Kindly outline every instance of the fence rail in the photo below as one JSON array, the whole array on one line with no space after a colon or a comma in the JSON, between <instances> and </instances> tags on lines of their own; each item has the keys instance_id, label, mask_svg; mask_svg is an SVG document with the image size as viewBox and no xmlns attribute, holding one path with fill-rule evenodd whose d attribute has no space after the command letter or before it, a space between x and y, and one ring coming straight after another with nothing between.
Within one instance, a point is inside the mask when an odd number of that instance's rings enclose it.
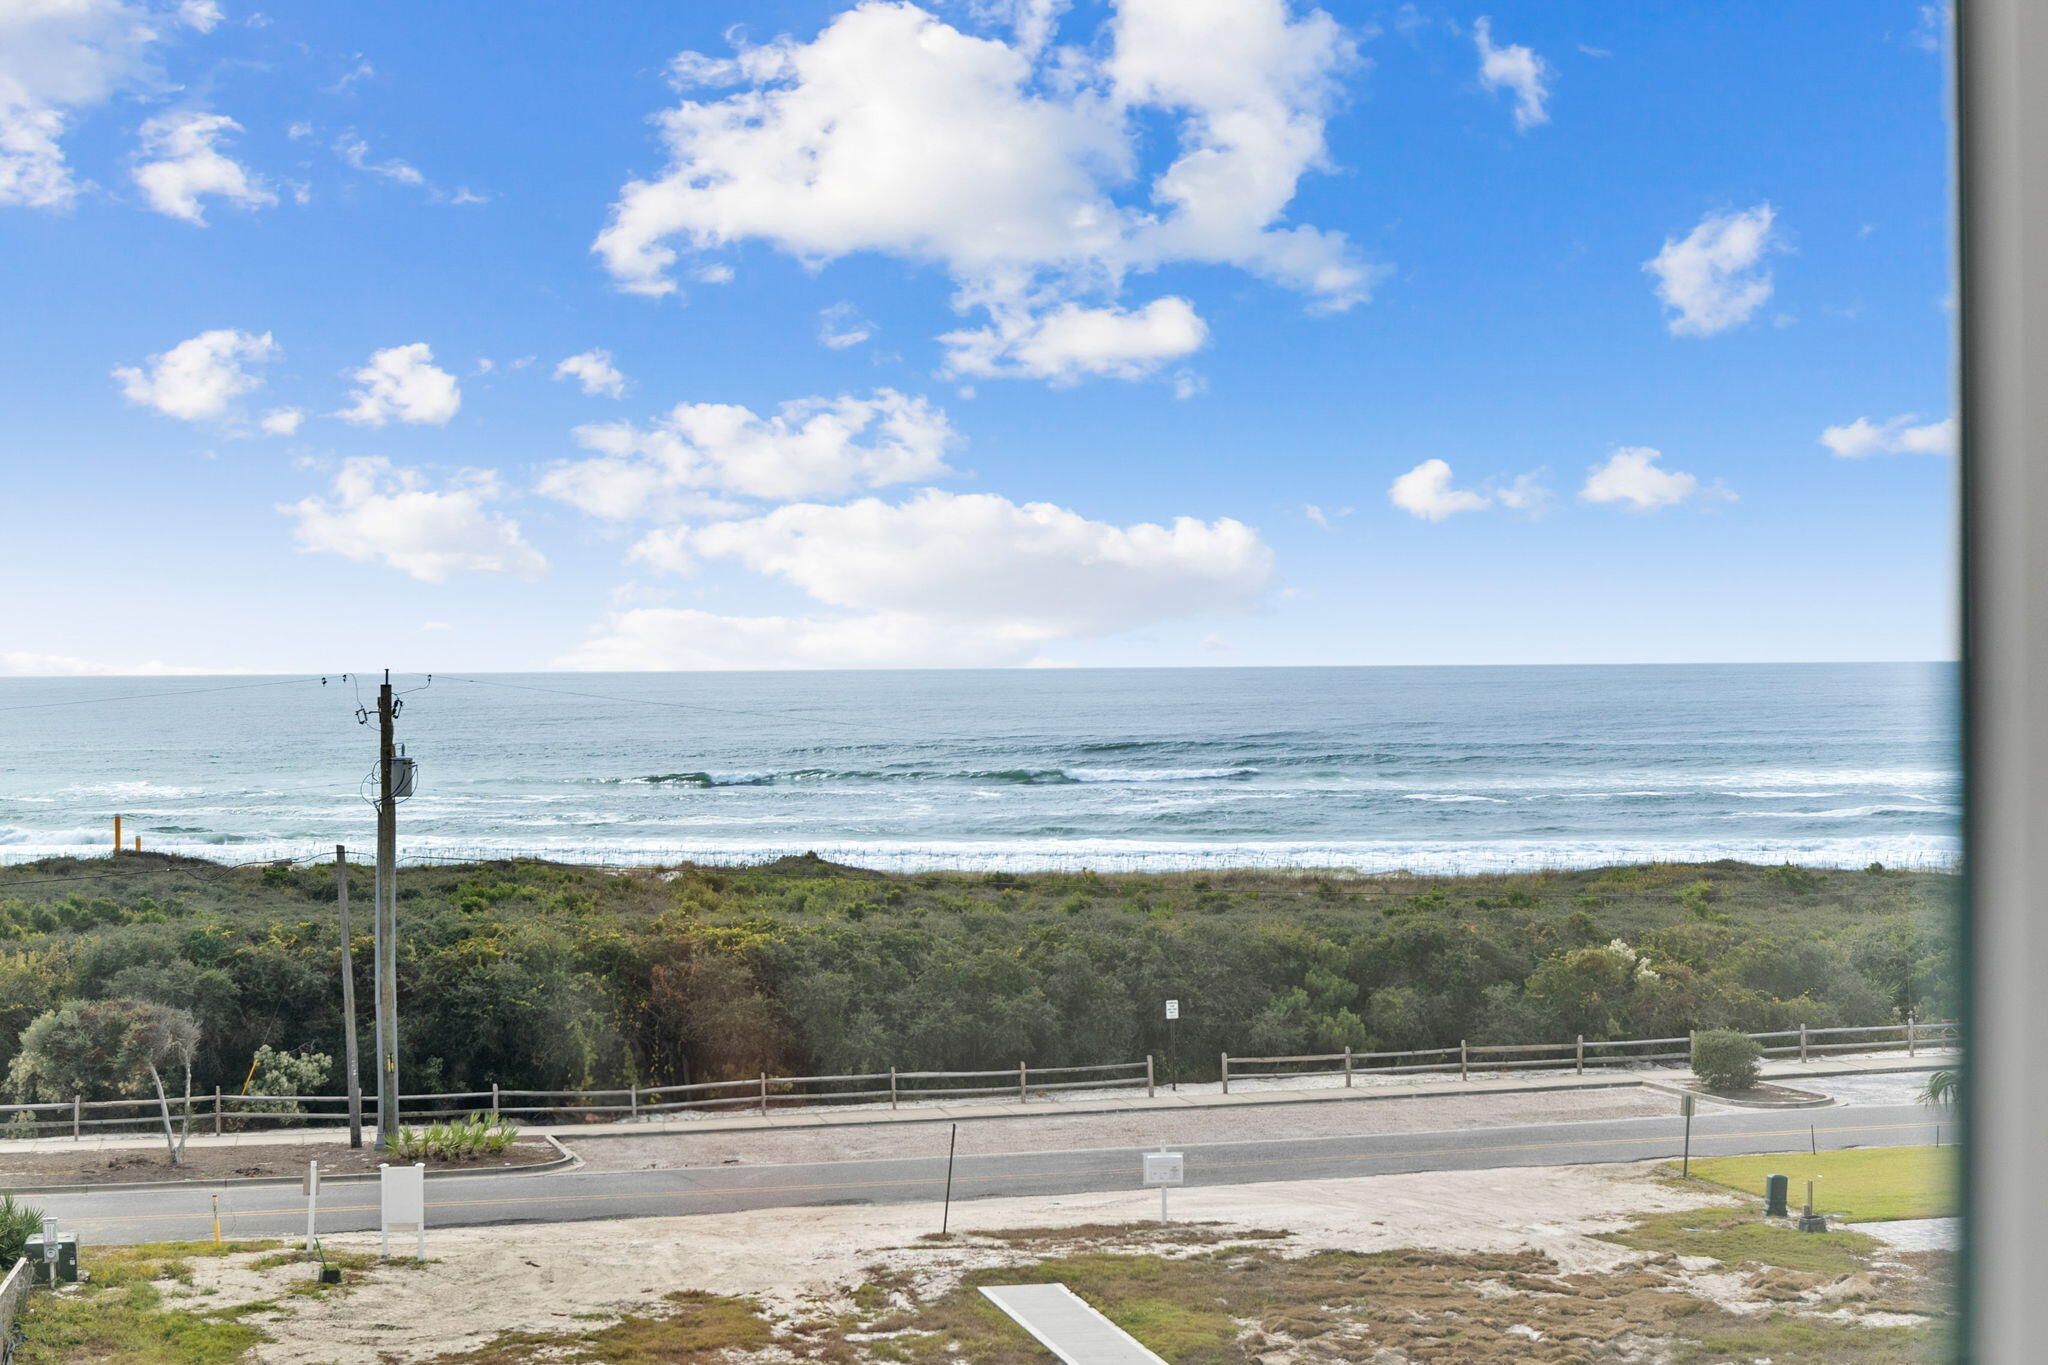
<instances>
[{"instance_id":1,"label":"fence rail","mask_svg":"<svg viewBox=\"0 0 2048 1365\"><path fill-rule=\"evenodd\" d=\"M1348 1088L1357 1075L1455 1070L1463 1080L1474 1069L1485 1071L1532 1067L1572 1070L1582 1075L1587 1067L1690 1060L1692 1036L1666 1038L1589 1041L1581 1035L1569 1043L1461 1044L1456 1046L1393 1052L1343 1052L1282 1057L1235 1057L1223 1052L1219 1068L1224 1094L1232 1081L1340 1074ZM1945 1046L1961 1040L1958 1021L1920 1021L1910 1018L1898 1024L1793 1029L1744 1035L1758 1042L1764 1056L1795 1056L1802 1061L1827 1052L1902 1049L1912 1056L1924 1045ZM1420 1063L1404 1059L1445 1056L1444 1062ZM1855 1039L1831 1042L1814 1041L1823 1037L1840 1038L1857 1034ZM1623 1052L1619 1049L1673 1049L1679 1050ZM1778 1038L1792 1041L1773 1046L1763 1045ZM1549 1054L1509 1058L1507 1054Z\"/></svg>"},{"instance_id":2,"label":"fence rail","mask_svg":"<svg viewBox=\"0 0 2048 1365\"><path fill-rule=\"evenodd\" d=\"M1153 1057L1134 1062L958 1071L887 1071L848 1075L746 1078L659 1086L548 1091L500 1088L401 1096L402 1116L408 1123L485 1112L521 1119L566 1122L645 1117L694 1111L768 1114L776 1110L843 1103L889 1105L962 1098L1008 1096L1020 1103L1068 1092L1143 1086L1148 1098L1157 1092ZM1347 1087L1360 1075L1489 1072L1521 1068L1569 1069L1583 1075L1587 1068L1689 1060L1691 1037L1545 1043L1468 1044L1408 1050L1249 1057L1221 1054L1219 1072L1225 1094L1233 1081L1340 1075ZM172 1098L169 1111L174 1130L218 1134L251 1126L346 1124L346 1096L230 1094L217 1089L210 1095ZM1956 1021L1908 1021L1899 1024L1782 1030L1750 1034L1766 1056L1810 1058L1828 1053L1949 1046L1962 1036ZM68 1135L80 1140L91 1129L161 1129L163 1108L152 1098L0 1104L0 1136ZM376 1099L366 1094L361 1102L365 1123L375 1121Z\"/></svg>"}]
</instances>

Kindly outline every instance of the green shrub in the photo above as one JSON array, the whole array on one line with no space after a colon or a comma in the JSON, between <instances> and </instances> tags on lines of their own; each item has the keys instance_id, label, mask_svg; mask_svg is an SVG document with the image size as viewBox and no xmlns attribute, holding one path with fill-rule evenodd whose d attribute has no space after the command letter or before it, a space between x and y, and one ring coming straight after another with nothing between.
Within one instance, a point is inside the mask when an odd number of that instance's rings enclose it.
<instances>
[{"instance_id":1,"label":"green shrub","mask_svg":"<svg viewBox=\"0 0 2048 1365\"><path fill-rule=\"evenodd\" d=\"M1761 1047L1745 1034L1725 1029L1701 1031L1693 1036L1691 1062L1694 1073L1710 1090L1733 1091L1753 1088L1758 1083Z\"/></svg>"},{"instance_id":2,"label":"green shrub","mask_svg":"<svg viewBox=\"0 0 2048 1365\"><path fill-rule=\"evenodd\" d=\"M464 1119L434 1123L424 1128L400 1127L391 1145L392 1154L407 1160L427 1159L445 1161L471 1160L503 1152L517 1141L517 1127L504 1116L473 1113Z\"/></svg>"},{"instance_id":3,"label":"green shrub","mask_svg":"<svg viewBox=\"0 0 2048 1365\"><path fill-rule=\"evenodd\" d=\"M17 1201L12 1194L0 1194L0 1266L10 1266L23 1255L27 1239L41 1232L41 1222L44 1215L42 1209Z\"/></svg>"}]
</instances>

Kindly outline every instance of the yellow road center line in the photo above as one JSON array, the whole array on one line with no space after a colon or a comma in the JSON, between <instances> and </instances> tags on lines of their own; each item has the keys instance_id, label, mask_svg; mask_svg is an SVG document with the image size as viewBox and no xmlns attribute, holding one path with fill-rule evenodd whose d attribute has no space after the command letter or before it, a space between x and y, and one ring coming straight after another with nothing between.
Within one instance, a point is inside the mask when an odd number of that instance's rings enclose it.
<instances>
[{"instance_id":1,"label":"yellow road center line","mask_svg":"<svg viewBox=\"0 0 2048 1365\"><path fill-rule=\"evenodd\" d=\"M580 1195L565 1194L501 1198L428 1200L428 1208L468 1208L626 1201L898 1188L932 1185L940 1176L917 1178L763 1186L748 1185ZM1460 1156L1635 1144L1651 1140L1640 1136L1467 1147L1279 1158L1188 1164L1191 1175L1210 1171L1367 1161L1388 1161L1441 1156ZM956 1175L955 1184L1027 1179L1061 1179L1092 1175L1131 1174L1129 1166L1037 1172L1007 1172L985 1175ZM207 1212L191 1212L66 1218L67 1224L138 1223L207 1219ZM1830 1128L1831 1135L1922 1129L1930 1125L1916 1122ZM279 1209L230 1210L233 1218L304 1217L304 1206ZM1703 1135L1716 1140L1798 1136L1796 1129ZM323 1205L321 1213L376 1212L377 1204L339 1205Z\"/></svg>"}]
</instances>

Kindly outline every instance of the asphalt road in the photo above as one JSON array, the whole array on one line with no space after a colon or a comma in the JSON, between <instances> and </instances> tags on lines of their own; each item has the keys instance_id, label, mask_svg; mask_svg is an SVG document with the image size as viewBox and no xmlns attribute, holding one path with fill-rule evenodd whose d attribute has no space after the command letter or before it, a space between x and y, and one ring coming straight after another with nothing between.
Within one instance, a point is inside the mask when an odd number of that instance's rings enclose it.
<instances>
[{"instance_id":1,"label":"asphalt road","mask_svg":"<svg viewBox=\"0 0 2048 1365\"><path fill-rule=\"evenodd\" d=\"M427 1183L428 1223L433 1226L550 1222L725 1212L776 1207L937 1202L946 1186L945 1126L937 1123L904 1128L904 1145L932 1147L937 1154L894 1159L640 1171L438 1176ZM1642 1161L1679 1155L1684 1122L1675 1116L1503 1127L1190 1145L1185 1148L1188 1187L1415 1172ZM305 1201L295 1185L195 1187L189 1189L120 1190L29 1197L89 1244L206 1238L212 1236L213 1198L217 1193L223 1235L232 1238L303 1236ZM1836 1148L1925 1144L1934 1138L1935 1118L1920 1104L1843 1106L1811 1110L1714 1112L1693 1119L1692 1154L1704 1156ZM1139 1189L1139 1147L961 1157L952 1175L954 1200ZM322 1233L376 1229L376 1185L330 1184L321 1195L318 1226Z\"/></svg>"}]
</instances>

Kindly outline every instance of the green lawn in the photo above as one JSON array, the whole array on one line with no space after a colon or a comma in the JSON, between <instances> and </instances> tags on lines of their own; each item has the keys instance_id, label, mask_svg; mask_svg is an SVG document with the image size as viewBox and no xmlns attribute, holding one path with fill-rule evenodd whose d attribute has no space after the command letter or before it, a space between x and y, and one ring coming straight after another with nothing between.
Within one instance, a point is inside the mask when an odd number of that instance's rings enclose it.
<instances>
[{"instance_id":1,"label":"green lawn","mask_svg":"<svg viewBox=\"0 0 2048 1365\"><path fill-rule=\"evenodd\" d=\"M1762 1198L1768 1174L1784 1174L1790 1179L1790 1204L1795 1211L1803 1204L1806 1178L1819 1177L1814 1194L1816 1210L1851 1221L1878 1221L1954 1215L1956 1148L1920 1146L1833 1151L1814 1155L1793 1153L1692 1160L1692 1177Z\"/></svg>"}]
</instances>

